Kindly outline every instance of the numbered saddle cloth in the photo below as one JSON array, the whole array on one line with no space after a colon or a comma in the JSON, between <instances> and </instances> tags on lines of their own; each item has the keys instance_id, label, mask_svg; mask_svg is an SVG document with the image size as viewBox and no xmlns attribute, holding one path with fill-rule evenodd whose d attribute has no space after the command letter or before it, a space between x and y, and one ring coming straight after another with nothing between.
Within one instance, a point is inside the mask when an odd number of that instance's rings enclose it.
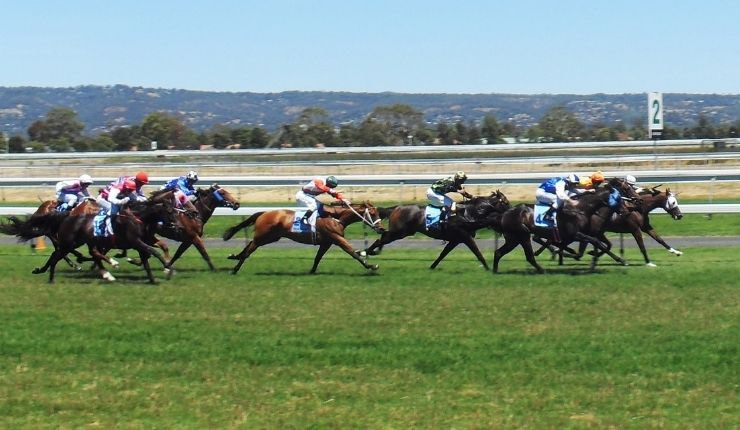
<instances>
[{"instance_id":1,"label":"numbered saddle cloth","mask_svg":"<svg viewBox=\"0 0 740 430\"><path fill-rule=\"evenodd\" d=\"M545 215L551 206L547 205L539 204L535 204L534 209L534 221L535 225L539 227L550 228L554 228L554 219L555 213L552 214L552 218L548 219L545 218Z\"/></svg>"},{"instance_id":2,"label":"numbered saddle cloth","mask_svg":"<svg viewBox=\"0 0 740 430\"><path fill-rule=\"evenodd\" d=\"M315 233L315 225L318 214L316 210L308 219L308 223L302 222L302 218L306 211L304 210L300 210L295 212L294 221L292 225L291 232L298 233Z\"/></svg>"},{"instance_id":3,"label":"numbered saddle cloth","mask_svg":"<svg viewBox=\"0 0 740 430\"><path fill-rule=\"evenodd\" d=\"M427 205L425 211L425 226L427 230L432 230L440 228L441 215L442 211L441 208L429 205Z\"/></svg>"},{"instance_id":4,"label":"numbered saddle cloth","mask_svg":"<svg viewBox=\"0 0 740 430\"><path fill-rule=\"evenodd\" d=\"M94 217L93 222L93 226L94 230L93 232L95 237L105 237L113 235L112 227L110 218L105 211L101 211Z\"/></svg>"}]
</instances>

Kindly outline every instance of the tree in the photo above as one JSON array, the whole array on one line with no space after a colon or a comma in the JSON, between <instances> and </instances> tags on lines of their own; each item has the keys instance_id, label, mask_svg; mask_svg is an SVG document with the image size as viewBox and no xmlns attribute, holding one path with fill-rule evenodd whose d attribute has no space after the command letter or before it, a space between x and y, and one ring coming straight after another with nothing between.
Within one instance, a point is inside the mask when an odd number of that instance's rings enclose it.
<instances>
[{"instance_id":1,"label":"tree","mask_svg":"<svg viewBox=\"0 0 740 430\"><path fill-rule=\"evenodd\" d=\"M252 128L248 146L251 148L264 148L268 143L270 139L270 135L263 128L259 127Z\"/></svg>"},{"instance_id":2,"label":"tree","mask_svg":"<svg viewBox=\"0 0 740 430\"><path fill-rule=\"evenodd\" d=\"M483 119L482 124L480 128L480 133L481 137L487 139L489 143L494 143L499 142L502 134L502 129L495 117L490 115L486 115Z\"/></svg>"},{"instance_id":3,"label":"tree","mask_svg":"<svg viewBox=\"0 0 740 430\"><path fill-rule=\"evenodd\" d=\"M585 130L585 126L576 118L577 117L563 106L550 109L540 120L538 124L539 133L541 133L541 137L548 141L561 142L572 141L577 140L583 137Z\"/></svg>"},{"instance_id":4,"label":"tree","mask_svg":"<svg viewBox=\"0 0 740 430\"><path fill-rule=\"evenodd\" d=\"M186 139L187 127L177 118L162 112L156 112L146 116L141 125L141 135L145 138L147 142L156 141L159 149L191 147L197 144L197 136L193 135L192 140ZM138 149L148 149L148 146L146 146Z\"/></svg>"},{"instance_id":5,"label":"tree","mask_svg":"<svg viewBox=\"0 0 740 430\"><path fill-rule=\"evenodd\" d=\"M25 140L22 136L14 135L8 141L8 151L12 153L21 153L25 152Z\"/></svg>"},{"instance_id":6,"label":"tree","mask_svg":"<svg viewBox=\"0 0 740 430\"><path fill-rule=\"evenodd\" d=\"M39 120L32 123L28 130L29 138L33 141L40 142L46 144L55 151L68 151L74 143L80 141L82 136L81 133L84 128L84 124L77 119L77 114L73 109L59 107L51 109L43 120Z\"/></svg>"},{"instance_id":7,"label":"tree","mask_svg":"<svg viewBox=\"0 0 740 430\"><path fill-rule=\"evenodd\" d=\"M141 146L146 143L144 138L141 135L139 126L124 127L120 127L116 128L109 133L114 145L113 149L117 151L129 151L135 147Z\"/></svg>"},{"instance_id":8,"label":"tree","mask_svg":"<svg viewBox=\"0 0 740 430\"><path fill-rule=\"evenodd\" d=\"M424 129L423 113L408 105L404 104L397 104L390 106L380 106L375 108L366 118L362 123L374 122L382 127L375 127L375 132L382 131L387 145L404 145L408 140L408 136L415 136L419 130Z\"/></svg>"}]
</instances>

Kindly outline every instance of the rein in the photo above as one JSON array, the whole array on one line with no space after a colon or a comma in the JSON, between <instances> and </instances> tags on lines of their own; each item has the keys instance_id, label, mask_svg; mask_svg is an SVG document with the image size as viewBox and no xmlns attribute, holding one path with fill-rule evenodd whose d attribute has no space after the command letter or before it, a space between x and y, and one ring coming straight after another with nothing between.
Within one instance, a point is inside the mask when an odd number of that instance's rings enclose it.
<instances>
[{"instance_id":1,"label":"rein","mask_svg":"<svg viewBox=\"0 0 740 430\"><path fill-rule=\"evenodd\" d=\"M363 215L359 214L352 206L345 203L346 206L363 221L363 223L369 226L377 231L376 225L381 221L379 218L373 222L369 213L369 209L366 207Z\"/></svg>"}]
</instances>

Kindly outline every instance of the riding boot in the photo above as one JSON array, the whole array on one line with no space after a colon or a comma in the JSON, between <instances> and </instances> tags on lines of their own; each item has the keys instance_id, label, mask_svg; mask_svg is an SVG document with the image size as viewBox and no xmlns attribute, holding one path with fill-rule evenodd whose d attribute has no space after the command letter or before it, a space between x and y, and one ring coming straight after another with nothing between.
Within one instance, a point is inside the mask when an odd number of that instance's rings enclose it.
<instances>
[{"instance_id":1,"label":"riding boot","mask_svg":"<svg viewBox=\"0 0 740 430\"><path fill-rule=\"evenodd\" d=\"M446 229L449 215L449 208L445 206L444 205L441 209L440 216L440 223L439 221L440 226L440 230L442 231Z\"/></svg>"},{"instance_id":2,"label":"riding boot","mask_svg":"<svg viewBox=\"0 0 740 430\"><path fill-rule=\"evenodd\" d=\"M310 223L309 222L309 219L312 215L314 211L309 209L310 210L307 210L301 219L301 223L306 224Z\"/></svg>"}]
</instances>

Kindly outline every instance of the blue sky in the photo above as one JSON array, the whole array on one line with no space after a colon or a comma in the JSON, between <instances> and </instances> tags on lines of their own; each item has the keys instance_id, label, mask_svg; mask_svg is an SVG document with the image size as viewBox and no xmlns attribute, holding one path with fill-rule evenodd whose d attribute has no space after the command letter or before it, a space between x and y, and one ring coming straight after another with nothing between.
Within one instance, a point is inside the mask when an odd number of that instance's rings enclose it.
<instances>
[{"instance_id":1,"label":"blue sky","mask_svg":"<svg viewBox=\"0 0 740 430\"><path fill-rule=\"evenodd\" d=\"M125 85L198 90L272 92L292 90L429 93L638 93L647 91L740 94L740 2L711 0L695 1L630 0L620 1L541 1L341 0L287 1L281 0L139 1L66 0L62 1L23 0L3 2L0 24L0 86L30 86Z\"/></svg>"}]
</instances>

